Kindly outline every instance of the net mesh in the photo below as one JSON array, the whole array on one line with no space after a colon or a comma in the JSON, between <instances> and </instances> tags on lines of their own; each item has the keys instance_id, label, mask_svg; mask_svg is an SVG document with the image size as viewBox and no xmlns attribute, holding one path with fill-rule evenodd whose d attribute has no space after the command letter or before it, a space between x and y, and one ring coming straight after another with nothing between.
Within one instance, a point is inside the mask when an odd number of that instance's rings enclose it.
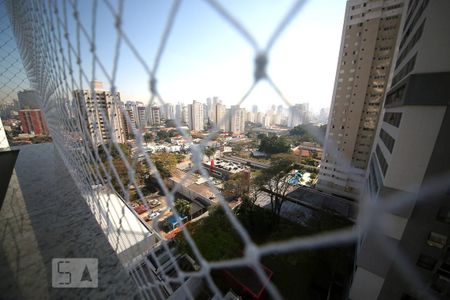
<instances>
[{"instance_id":1,"label":"net mesh","mask_svg":"<svg viewBox=\"0 0 450 300\"><path fill-rule=\"evenodd\" d=\"M355 243L367 230L382 226L384 214L421 199L403 196L381 203L361 200L355 224L344 228L260 244L255 242L202 165L205 149L225 121L225 117L209 131L208 135L190 149L192 167L171 186L161 173L154 158L148 153L142 133L134 126L130 131L137 143L131 154L124 148L116 131L119 125L114 115L122 114L125 119L124 124L134 123L124 109L119 95L120 87L117 79L120 72L119 63L122 50L129 51L147 75L150 100L146 107L147 115L153 104L164 105L166 101L158 89L158 76L164 67L161 62L181 4L180 0L172 1L157 45L152 49L153 57L135 48L130 34L123 29L124 1L92 0L89 11L79 12L79 1L31 1L2 1L1 29L1 99L6 100L14 98L19 90L30 87L38 92L54 143L113 247L121 256L122 261L135 281L140 297L147 299L162 299L175 292L181 293L189 299L195 299L201 289L208 289L211 296L222 298L224 294L213 274L215 270L249 267L261 285L265 287L272 298L281 300L282 296L261 261L265 257ZM158 219L170 210L178 223L185 224L175 206L177 194L194 174L199 174L207 183L230 227L242 246L242 252L237 257L215 261L205 258L187 226L181 226L181 232L197 266L191 270L186 270L179 261L180 254L174 250L173 242L162 235ZM292 20L298 16L306 1L295 1L274 29L267 43L261 46L249 30L218 1L205 0L211 9L245 40L254 53L254 80L236 104L242 105L257 85L264 81L275 91L281 104L292 105L267 71L271 50ZM151 226L144 222L136 222L136 216L130 208L138 201L150 212L153 206L147 201L148 195L136 173L143 165L155 180L164 196L165 208ZM380 237L379 243L386 254L392 257L401 274L422 294L428 293L420 277L398 248L393 248ZM114 28L115 43L107 46L114 52L112 64L106 64L98 53L102 45L98 44L97 27L106 25L98 21L100 14L106 15ZM102 107L99 99L103 97L92 82L100 76L106 78L111 91L105 96L110 109ZM441 192L447 183L438 179L425 190L430 194ZM180 119L175 119L177 131L188 142L192 142L192 136L184 130ZM94 114L83 110L77 101L83 101L89 109L99 113Z\"/></svg>"}]
</instances>

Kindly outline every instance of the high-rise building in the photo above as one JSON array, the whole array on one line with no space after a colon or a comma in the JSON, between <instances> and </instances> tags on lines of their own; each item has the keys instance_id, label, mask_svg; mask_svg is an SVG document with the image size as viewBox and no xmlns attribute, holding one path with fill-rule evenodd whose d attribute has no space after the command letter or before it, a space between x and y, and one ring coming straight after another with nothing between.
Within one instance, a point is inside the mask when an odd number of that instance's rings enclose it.
<instances>
[{"instance_id":1,"label":"high-rise building","mask_svg":"<svg viewBox=\"0 0 450 300\"><path fill-rule=\"evenodd\" d=\"M20 91L16 94L18 95L19 107L21 109L39 109L41 108L39 104L40 102L39 98L39 94L34 90L23 90L25 91Z\"/></svg>"},{"instance_id":2,"label":"high-rise building","mask_svg":"<svg viewBox=\"0 0 450 300\"><path fill-rule=\"evenodd\" d=\"M271 124L272 126L271 121L272 121L271 114L266 114L263 119L263 127L268 128L270 128Z\"/></svg>"},{"instance_id":3,"label":"high-rise building","mask_svg":"<svg viewBox=\"0 0 450 300\"><path fill-rule=\"evenodd\" d=\"M193 103L188 105L188 112L189 126L190 130L196 131L200 131L204 130L204 109L203 104L199 102L194 100Z\"/></svg>"},{"instance_id":4,"label":"high-rise building","mask_svg":"<svg viewBox=\"0 0 450 300\"><path fill-rule=\"evenodd\" d=\"M283 106L281 105L280 104L277 108L277 114L278 114L282 115L283 113Z\"/></svg>"},{"instance_id":5,"label":"high-rise building","mask_svg":"<svg viewBox=\"0 0 450 300\"><path fill-rule=\"evenodd\" d=\"M264 119L264 113L260 112L257 112L256 114L255 121L256 123L261 124L263 123Z\"/></svg>"},{"instance_id":6,"label":"high-rise building","mask_svg":"<svg viewBox=\"0 0 450 300\"><path fill-rule=\"evenodd\" d=\"M258 112L258 106L257 105L253 105L252 108L252 112L255 114L259 113Z\"/></svg>"},{"instance_id":7,"label":"high-rise building","mask_svg":"<svg viewBox=\"0 0 450 300\"><path fill-rule=\"evenodd\" d=\"M142 102L127 101L125 104L125 110L133 112L128 115L132 114L134 120L134 124L135 128L144 128L146 125L146 111L145 113L146 108Z\"/></svg>"},{"instance_id":8,"label":"high-rise building","mask_svg":"<svg viewBox=\"0 0 450 300\"><path fill-rule=\"evenodd\" d=\"M42 112L40 109L24 109L19 111L19 118L21 122L22 131L27 134L44 135L49 135L49 132L47 124Z\"/></svg>"},{"instance_id":9,"label":"high-rise building","mask_svg":"<svg viewBox=\"0 0 450 300\"><path fill-rule=\"evenodd\" d=\"M175 120L178 120L181 124L182 120L182 113L183 105L181 103L177 103L179 104L176 104L175 109Z\"/></svg>"},{"instance_id":10,"label":"high-rise building","mask_svg":"<svg viewBox=\"0 0 450 300\"><path fill-rule=\"evenodd\" d=\"M136 131L136 123L134 115L133 109L130 108L128 109L125 107L123 111L123 122L125 129L125 131L127 135L127 139L130 139L134 134L135 129Z\"/></svg>"},{"instance_id":11,"label":"high-rise building","mask_svg":"<svg viewBox=\"0 0 450 300\"><path fill-rule=\"evenodd\" d=\"M189 125L189 110L188 105L182 105L181 116L181 120L184 126L185 125Z\"/></svg>"},{"instance_id":12,"label":"high-rise building","mask_svg":"<svg viewBox=\"0 0 450 300\"><path fill-rule=\"evenodd\" d=\"M246 112L244 108L241 108L237 105L232 105L231 108L230 112L231 116L231 132L234 134L241 134L245 133L245 128Z\"/></svg>"},{"instance_id":13,"label":"high-rise building","mask_svg":"<svg viewBox=\"0 0 450 300\"><path fill-rule=\"evenodd\" d=\"M162 107L162 112L161 117L167 120L169 119L172 120L175 118L175 114L174 105L170 103L165 103Z\"/></svg>"},{"instance_id":14,"label":"high-rise building","mask_svg":"<svg viewBox=\"0 0 450 300\"><path fill-rule=\"evenodd\" d=\"M360 243L353 282L350 292L350 299L425 299L425 291L431 299L450 299L450 254L449 247L450 225L450 198L449 181L450 160L448 156L450 152L450 57L450 0L421 0L410 2L406 12L392 83L384 101L384 113L379 124L370 161L364 195L366 200L378 203L394 203L403 199L404 204L397 209L384 213L381 228L374 228L365 234ZM396 257L383 252L382 243L386 243L393 249L397 249L409 265L411 270L416 272L423 285L415 288L413 284L403 279L408 274L402 273Z\"/></svg>"},{"instance_id":15,"label":"high-rise building","mask_svg":"<svg viewBox=\"0 0 450 300\"><path fill-rule=\"evenodd\" d=\"M207 108L205 112L206 112L205 115L206 115L208 119L212 121L213 119L213 106L212 99L208 97L206 103Z\"/></svg>"},{"instance_id":16,"label":"high-rise building","mask_svg":"<svg viewBox=\"0 0 450 300\"><path fill-rule=\"evenodd\" d=\"M220 103L216 103L213 105L212 114L212 121L219 131L226 131L226 125L229 120L227 120L226 109L225 105L224 105Z\"/></svg>"},{"instance_id":17,"label":"high-rise building","mask_svg":"<svg viewBox=\"0 0 450 300\"><path fill-rule=\"evenodd\" d=\"M144 104L140 102L136 102L137 108L137 118L135 118L138 128L145 128L146 124L147 126L146 108Z\"/></svg>"},{"instance_id":18,"label":"high-rise building","mask_svg":"<svg viewBox=\"0 0 450 300\"><path fill-rule=\"evenodd\" d=\"M375 1L359 0L349 0L347 3L337 72L324 149L317 187L320 190L357 200L360 196L380 113L380 109L390 75L391 64L395 51L396 43L404 9L404 0Z\"/></svg>"},{"instance_id":19,"label":"high-rise building","mask_svg":"<svg viewBox=\"0 0 450 300\"><path fill-rule=\"evenodd\" d=\"M152 106L151 108L150 106L150 122L152 126L156 126L161 124L161 112L160 107L156 106Z\"/></svg>"},{"instance_id":20,"label":"high-rise building","mask_svg":"<svg viewBox=\"0 0 450 300\"><path fill-rule=\"evenodd\" d=\"M252 112L247 112L247 116L246 119L248 122L252 122L253 124L255 121L255 114Z\"/></svg>"},{"instance_id":21,"label":"high-rise building","mask_svg":"<svg viewBox=\"0 0 450 300\"><path fill-rule=\"evenodd\" d=\"M74 102L77 108L79 127L85 134L89 135L84 137L90 139L92 145L97 146L103 143L110 141L113 135L117 143L125 143L126 139L126 132L124 126L122 114L120 107L120 92L113 93L103 90L103 86L101 82L93 81L94 91L93 95L90 90L76 90L73 92L74 96Z\"/></svg>"},{"instance_id":22,"label":"high-rise building","mask_svg":"<svg viewBox=\"0 0 450 300\"><path fill-rule=\"evenodd\" d=\"M225 121L226 119L225 126L225 131L228 132L232 132L231 125L231 108L226 108L225 115Z\"/></svg>"},{"instance_id":23,"label":"high-rise building","mask_svg":"<svg viewBox=\"0 0 450 300\"><path fill-rule=\"evenodd\" d=\"M318 120L319 122L323 123L327 123L328 121L329 108L321 108L319 113Z\"/></svg>"},{"instance_id":24,"label":"high-rise building","mask_svg":"<svg viewBox=\"0 0 450 300\"><path fill-rule=\"evenodd\" d=\"M203 106L203 121L204 127L207 127L209 123L210 119L209 117L210 111L209 111L207 106L206 104L202 104Z\"/></svg>"},{"instance_id":25,"label":"high-rise building","mask_svg":"<svg viewBox=\"0 0 450 300\"><path fill-rule=\"evenodd\" d=\"M289 106L289 110L288 127L292 128L298 125L305 124L303 123L308 123L307 113L309 108L308 103L304 103L302 104L296 104L290 107Z\"/></svg>"}]
</instances>

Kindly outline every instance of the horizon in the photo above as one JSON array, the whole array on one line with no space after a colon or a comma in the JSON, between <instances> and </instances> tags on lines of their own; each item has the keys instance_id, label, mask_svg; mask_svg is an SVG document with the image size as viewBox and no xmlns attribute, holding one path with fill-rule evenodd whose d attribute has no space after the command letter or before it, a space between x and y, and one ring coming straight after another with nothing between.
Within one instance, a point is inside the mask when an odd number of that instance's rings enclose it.
<instances>
[{"instance_id":1,"label":"horizon","mask_svg":"<svg viewBox=\"0 0 450 300\"><path fill-rule=\"evenodd\" d=\"M194 100L205 102L208 97L218 97L227 106L236 104L253 83L253 65L255 54L252 48L232 26L204 1L192 0L181 4L156 74L158 90L164 101L174 104L181 102L188 103ZM331 103L340 46L346 1L315 0L306 2L297 15L281 34L268 56L268 73L291 104L308 103L311 111L316 112L329 107ZM159 43L159 38L163 30L171 2L124 2L122 29L151 68ZM261 48L265 47L266 41L296 1L285 1L275 3L267 1L251 1L247 2L231 1L222 4L253 36ZM151 97L149 89L149 77L130 49L122 42L117 66L116 85L123 101L141 101L147 106ZM116 44L114 20L104 3L99 2L97 10L107 13L97 15L97 23L108 24L96 29L96 48L99 59L107 70L113 69L114 47L103 47ZM288 106L275 92L265 80L261 80L247 99L241 104L242 108L257 105L261 111L267 110L272 104ZM92 58L87 40L80 38L82 68L87 75L92 75ZM81 18L80 22L89 30L91 26L91 5L87 2L77 2ZM103 82L106 88L110 89L110 83L97 64L95 79ZM72 43L76 43L75 34L70 34ZM74 23L68 31L74 33ZM149 33L141 28L152 28Z\"/></svg>"}]
</instances>

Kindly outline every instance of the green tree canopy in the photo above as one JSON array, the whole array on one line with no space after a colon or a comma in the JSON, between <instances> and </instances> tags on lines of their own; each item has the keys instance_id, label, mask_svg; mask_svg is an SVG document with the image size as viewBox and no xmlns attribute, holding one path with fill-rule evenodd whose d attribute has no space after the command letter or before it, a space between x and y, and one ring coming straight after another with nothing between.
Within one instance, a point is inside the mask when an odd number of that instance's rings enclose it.
<instances>
[{"instance_id":1,"label":"green tree canopy","mask_svg":"<svg viewBox=\"0 0 450 300\"><path fill-rule=\"evenodd\" d=\"M273 136L269 136L271 137L262 137L261 142L259 147L259 151L266 152L264 153L270 154L285 153L290 152L290 146L286 140L285 138L281 137Z\"/></svg>"},{"instance_id":2,"label":"green tree canopy","mask_svg":"<svg viewBox=\"0 0 450 300\"><path fill-rule=\"evenodd\" d=\"M156 136L158 140L165 140L165 139L170 137L168 132L164 130L161 130L157 132Z\"/></svg>"},{"instance_id":3,"label":"green tree canopy","mask_svg":"<svg viewBox=\"0 0 450 300\"><path fill-rule=\"evenodd\" d=\"M290 172L291 172L295 165L295 159L294 155L284 154L273 155L271 159L271 167L264 169L257 173L254 179L255 184L258 189L269 194L271 201L271 210L276 224L278 225L282 206L286 198L290 185L288 181Z\"/></svg>"},{"instance_id":4,"label":"green tree canopy","mask_svg":"<svg viewBox=\"0 0 450 300\"><path fill-rule=\"evenodd\" d=\"M171 153L162 152L160 153L156 153L151 156L151 158L163 179L168 178L172 175L170 174L175 171L177 163L177 157L175 154Z\"/></svg>"},{"instance_id":5,"label":"green tree canopy","mask_svg":"<svg viewBox=\"0 0 450 300\"><path fill-rule=\"evenodd\" d=\"M188 216L190 213L190 202L187 200L179 198L180 199L176 199L174 203L174 206L176 210L180 216Z\"/></svg>"},{"instance_id":6,"label":"green tree canopy","mask_svg":"<svg viewBox=\"0 0 450 300\"><path fill-rule=\"evenodd\" d=\"M289 132L290 135L293 136L297 137L299 141L304 142L315 142L323 145L323 141L325 137L326 125L316 126L312 124L301 124L291 129Z\"/></svg>"},{"instance_id":7,"label":"green tree canopy","mask_svg":"<svg viewBox=\"0 0 450 300\"><path fill-rule=\"evenodd\" d=\"M248 193L250 188L249 175L248 175L243 172L238 172L240 173L233 174L230 178L229 180L225 181L224 186L224 195L226 198L231 197L238 197L243 196L243 195Z\"/></svg>"},{"instance_id":8,"label":"green tree canopy","mask_svg":"<svg viewBox=\"0 0 450 300\"><path fill-rule=\"evenodd\" d=\"M152 133L150 132L146 132L148 133L145 133L143 137L145 142L147 143L152 142L154 138Z\"/></svg>"},{"instance_id":9,"label":"green tree canopy","mask_svg":"<svg viewBox=\"0 0 450 300\"><path fill-rule=\"evenodd\" d=\"M209 211L209 217L203 218L197 222L188 224L187 228L191 234L191 236L202 255L208 261L221 261L225 259L229 259L238 257L242 254L243 245L239 237L222 208L218 207L212 207ZM185 252L193 255L192 250L182 234L178 234L176 238L181 249Z\"/></svg>"},{"instance_id":10,"label":"green tree canopy","mask_svg":"<svg viewBox=\"0 0 450 300\"><path fill-rule=\"evenodd\" d=\"M129 185L133 183L129 176L127 167L125 161L121 157L117 148L118 146L122 151L126 159L130 164L130 166L133 166L131 156L130 158L131 152L128 146L124 144L119 144L115 145L100 145L98 148L99 157L102 162L106 172L101 168L99 168L100 173L105 180L109 177L114 190L118 193L123 197L127 196L122 189L122 186L125 190L125 192L129 193ZM141 183L143 176L144 171L139 163L134 166L135 174L134 182L138 185ZM108 157L107 153L104 148L104 147L110 152L110 156L112 160L110 165L107 159ZM118 178L114 175L117 171Z\"/></svg>"},{"instance_id":11,"label":"green tree canopy","mask_svg":"<svg viewBox=\"0 0 450 300\"><path fill-rule=\"evenodd\" d=\"M211 159L211 158L216 152L216 148L214 147L206 147L204 150L204 154L209 158L207 159Z\"/></svg>"},{"instance_id":12,"label":"green tree canopy","mask_svg":"<svg viewBox=\"0 0 450 300\"><path fill-rule=\"evenodd\" d=\"M102 162L106 162L108 156L106 151L105 148L110 152L110 154L113 159L120 159L120 155L118 149L119 148L121 149L125 156L125 157L129 158L131 156L131 152L129 148L126 144L122 144L108 145L104 144L106 145L102 145L98 146L98 151L99 157Z\"/></svg>"}]
</instances>

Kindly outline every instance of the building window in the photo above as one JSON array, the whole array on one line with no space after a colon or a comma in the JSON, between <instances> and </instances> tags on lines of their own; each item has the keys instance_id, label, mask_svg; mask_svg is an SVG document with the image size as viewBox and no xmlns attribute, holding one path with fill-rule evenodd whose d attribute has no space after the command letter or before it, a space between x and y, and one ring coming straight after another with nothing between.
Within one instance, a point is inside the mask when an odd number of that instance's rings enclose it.
<instances>
[{"instance_id":1,"label":"building window","mask_svg":"<svg viewBox=\"0 0 450 300\"><path fill-rule=\"evenodd\" d=\"M437 262L437 259L427 255L421 254L416 264L420 267L431 271L433 270Z\"/></svg>"},{"instance_id":2,"label":"building window","mask_svg":"<svg viewBox=\"0 0 450 300\"><path fill-rule=\"evenodd\" d=\"M386 170L387 172L388 165L384 156L378 144L376 147L376 155L379 162L380 167L383 175L384 177L386 174Z\"/></svg>"},{"instance_id":3,"label":"building window","mask_svg":"<svg viewBox=\"0 0 450 300\"><path fill-rule=\"evenodd\" d=\"M392 125L398 128L399 127L402 115L402 113L398 112L387 112L384 114L383 121Z\"/></svg>"},{"instance_id":4,"label":"building window","mask_svg":"<svg viewBox=\"0 0 450 300\"><path fill-rule=\"evenodd\" d=\"M416 44L420 39L423 32L425 21L423 21L421 25L407 45L401 52L397 59L396 65L396 69L397 68L410 52L414 47Z\"/></svg>"},{"instance_id":5,"label":"building window","mask_svg":"<svg viewBox=\"0 0 450 300\"><path fill-rule=\"evenodd\" d=\"M414 66L415 66L416 56L415 54L406 64L394 77L392 81L392 86L393 86L397 83L413 70Z\"/></svg>"},{"instance_id":6,"label":"building window","mask_svg":"<svg viewBox=\"0 0 450 300\"><path fill-rule=\"evenodd\" d=\"M434 232L430 232L430 234L428 238L427 244L432 247L436 247L440 249L444 248L446 246L447 240L447 236Z\"/></svg>"},{"instance_id":7,"label":"building window","mask_svg":"<svg viewBox=\"0 0 450 300\"><path fill-rule=\"evenodd\" d=\"M395 140L383 129L381 129L379 134L380 138L383 142L386 147L389 151L391 154L395 143Z\"/></svg>"},{"instance_id":8,"label":"building window","mask_svg":"<svg viewBox=\"0 0 450 300\"><path fill-rule=\"evenodd\" d=\"M406 84L403 84L403 85L399 87L394 90L391 90L387 96L385 102L386 105L389 105L397 103L401 103L402 100L406 89Z\"/></svg>"}]
</instances>

